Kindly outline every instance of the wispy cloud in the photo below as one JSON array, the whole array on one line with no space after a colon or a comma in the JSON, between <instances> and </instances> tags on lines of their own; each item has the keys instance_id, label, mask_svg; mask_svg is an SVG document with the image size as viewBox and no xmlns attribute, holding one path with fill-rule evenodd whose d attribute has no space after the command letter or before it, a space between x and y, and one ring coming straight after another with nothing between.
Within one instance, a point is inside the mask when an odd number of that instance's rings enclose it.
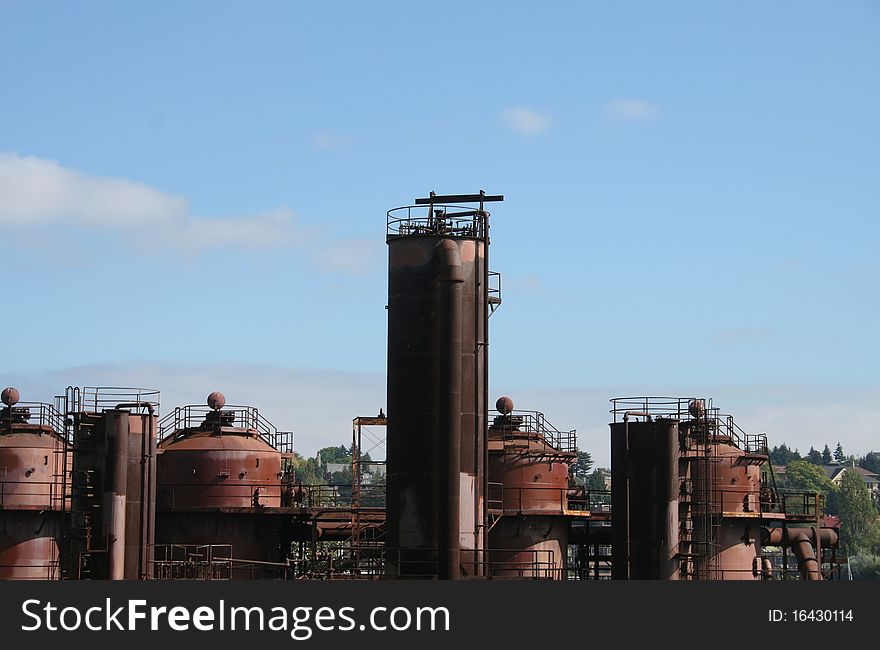
<instances>
[{"instance_id":1,"label":"wispy cloud","mask_svg":"<svg viewBox=\"0 0 880 650\"><path fill-rule=\"evenodd\" d=\"M139 251L160 250L177 252L187 257L214 250L257 250L298 247L307 251L310 259L322 270L358 273L365 271L367 262L362 255L354 265L345 252L354 249L355 243L336 237L326 228L300 223L293 211L287 207L240 216L204 217L192 214L187 199L167 193L143 183L122 178L94 176L62 165L57 161L0 152L0 228L21 244L45 247L46 238L40 236L41 229L53 228L51 241L55 242L81 234L85 243L99 235L119 236L123 242Z\"/></svg>"},{"instance_id":2,"label":"wispy cloud","mask_svg":"<svg viewBox=\"0 0 880 650\"><path fill-rule=\"evenodd\" d=\"M605 113L610 119L629 121L647 121L659 118L659 108L654 104L642 99L632 98L627 99L617 99L610 102L605 106Z\"/></svg>"},{"instance_id":3,"label":"wispy cloud","mask_svg":"<svg viewBox=\"0 0 880 650\"><path fill-rule=\"evenodd\" d=\"M549 128L551 121L549 114L540 112L523 106L510 107L501 112L500 117L501 121L512 130L529 135L536 135L544 132Z\"/></svg>"},{"instance_id":4,"label":"wispy cloud","mask_svg":"<svg viewBox=\"0 0 880 650\"><path fill-rule=\"evenodd\" d=\"M311 141L314 148L320 150L328 151L346 149L350 148L354 143L351 138L338 134L326 131L320 131L313 134Z\"/></svg>"},{"instance_id":5,"label":"wispy cloud","mask_svg":"<svg viewBox=\"0 0 880 650\"><path fill-rule=\"evenodd\" d=\"M144 184L123 179L92 176L63 166L55 161L3 152L0 156L0 224L23 224L44 223L62 220L86 226L107 227L134 227L186 222L188 216L188 205L185 199L167 194Z\"/></svg>"}]
</instances>

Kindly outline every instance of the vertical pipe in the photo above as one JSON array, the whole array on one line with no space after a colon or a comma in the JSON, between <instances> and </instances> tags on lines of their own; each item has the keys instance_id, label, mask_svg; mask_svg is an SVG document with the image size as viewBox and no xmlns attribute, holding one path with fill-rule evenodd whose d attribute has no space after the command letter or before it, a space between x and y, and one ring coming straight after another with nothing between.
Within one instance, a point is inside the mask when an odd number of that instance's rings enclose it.
<instances>
[{"instance_id":1,"label":"vertical pipe","mask_svg":"<svg viewBox=\"0 0 880 650\"><path fill-rule=\"evenodd\" d=\"M481 304L483 322L482 361L482 401L479 406L480 410L480 436L482 448L482 475L477 477L480 482L481 534L476 552L477 560L485 560L485 550L488 545L488 511L486 503L488 492L488 426L489 382L489 306L488 302L489 282L489 247L490 243L489 232L489 212L484 210L484 206L481 199L480 210L483 221L482 246L483 258ZM486 566L481 563L478 567L477 575L482 575L481 570Z\"/></svg>"},{"instance_id":2,"label":"vertical pipe","mask_svg":"<svg viewBox=\"0 0 880 650\"><path fill-rule=\"evenodd\" d=\"M678 425L674 422L665 422L657 426L666 428L657 432L662 438L663 449L665 453L664 464L665 484L661 493L666 508L663 532L664 545L662 549L663 555L660 560L663 573L660 578L670 580L679 580L678 554L679 534L679 451Z\"/></svg>"},{"instance_id":3,"label":"vertical pipe","mask_svg":"<svg viewBox=\"0 0 880 650\"><path fill-rule=\"evenodd\" d=\"M628 450L628 416L623 423L611 423L611 469L613 489L611 493L612 506L611 513L612 525L611 529L612 543L612 580L625 580L630 578L629 545L629 482L627 467L629 461Z\"/></svg>"},{"instance_id":4,"label":"vertical pipe","mask_svg":"<svg viewBox=\"0 0 880 650\"><path fill-rule=\"evenodd\" d=\"M126 508L128 441L130 429L129 412L121 410L105 411L105 433L108 445L107 464L107 479L105 483L104 504L106 513L108 570L108 578L112 580L124 580L126 533Z\"/></svg>"},{"instance_id":5,"label":"vertical pipe","mask_svg":"<svg viewBox=\"0 0 880 650\"><path fill-rule=\"evenodd\" d=\"M438 417L441 440L440 451L441 456L440 493L445 500L441 505L440 522L439 577L443 579L456 580L460 578L460 503L461 427L462 412L461 397L462 373L462 293L464 280L460 253L457 245L451 239L443 239L437 243L434 252L437 263L440 301L437 323L439 339Z\"/></svg>"}]
</instances>

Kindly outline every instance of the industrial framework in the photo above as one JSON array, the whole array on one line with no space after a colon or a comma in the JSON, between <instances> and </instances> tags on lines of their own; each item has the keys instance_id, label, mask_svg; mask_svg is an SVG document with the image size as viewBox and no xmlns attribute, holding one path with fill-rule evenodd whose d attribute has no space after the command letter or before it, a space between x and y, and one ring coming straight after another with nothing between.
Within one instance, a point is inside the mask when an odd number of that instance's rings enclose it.
<instances>
[{"instance_id":1,"label":"industrial framework","mask_svg":"<svg viewBox=\"0 0 880 650\"><path fill-rule=\"evenodd\" d=\"M825 517L823 496L777 490L764 434L748 434L703 398L620 398L611 401L611 489L590 490L573 482L570 469L577 461L577 432L555 429L541 412L516 410L509 396L498 399L490 422L488 391L489 318L501 303L500 275L489 270L489 213L485 207L504 198L481 193L468 195L431 195L387 212L386 239L389 249L387 413L353 418L350 483L306 485L295 469L293 433L280 431L253 406L230 406L221 392L211 392L205 405L179 406L160 417L159 391L139 388L70 387L52 403L22 402L15 388L3 390L0 414L0 579L505 579L820 580L840 577L846 557L839 547L838 520Z\"/></svg>"}]
</instances>

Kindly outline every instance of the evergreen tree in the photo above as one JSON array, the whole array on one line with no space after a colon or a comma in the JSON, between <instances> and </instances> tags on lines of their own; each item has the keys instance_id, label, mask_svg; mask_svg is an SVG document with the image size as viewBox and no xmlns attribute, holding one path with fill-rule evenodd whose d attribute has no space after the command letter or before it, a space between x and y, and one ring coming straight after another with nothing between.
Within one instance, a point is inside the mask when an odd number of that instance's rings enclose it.
<instances>
[{"instance_id":1,"label":"evergreen tree","mask_svg":"<svg viewBox=\"0 0 880 650\"><path fill-rule=\"evenodd\" d=\"M872 451L867 453L864 457L859 460L858 465L867 470L875 473L880 474L880 452Z\"/></svg>"},{"instance_id":2,"label":"evergreen tree","mask_svg":"<svg viewBox=\"0 0 880 650\"><path fill-rule=\"evenodd\" d=\"M574 480L576 484L582 486L586 484L593 462L592 458L589 452L578 450L577 453L577 460L570 470L570 475Z\"/></svg>"},{"instance_id":3,"label":"evergreen tree","mask_svg":"<svg viewBox=\"0 0 880 650\"><path fill-rule=\"evenodd\" d=\"M838 442L833 455L835 461L842 464L845 460L845 456L844 451L840 442Z\"/></svg>"},{"instance_id":4,"label":"evergreen tree","mask_svg":"<svg viewBox=\"0 0 880 650\"><path fill-rule=\"evenodd\" d=\"M793 461L802 458L797 450L791 450L784 442L778 446L774 446L770 452L769 456L773 465L778 466L784 466Z\"/></svg>"},{"instance_id":5,"label":"evergreen tree","mask_svg":"<svg viewBox=\"0 0 880 650\"><path fill-rule=\"evenodd\" d=\"M822 465L828 465L833 461L831 451L828 445L826 444L823 450L822 455Z\"/></svg>"},{"instance_id":6,"label":"evergreen tree","mask_svg":"<svg viewBox=\"0 0 880 650\"><path fill-rule=\"evenodd\" d=\"M822 454L817 450L811 446L810 450L807 455L807 460L811 463L815 465L823 465Z\"/></svg>"}]
</instances>

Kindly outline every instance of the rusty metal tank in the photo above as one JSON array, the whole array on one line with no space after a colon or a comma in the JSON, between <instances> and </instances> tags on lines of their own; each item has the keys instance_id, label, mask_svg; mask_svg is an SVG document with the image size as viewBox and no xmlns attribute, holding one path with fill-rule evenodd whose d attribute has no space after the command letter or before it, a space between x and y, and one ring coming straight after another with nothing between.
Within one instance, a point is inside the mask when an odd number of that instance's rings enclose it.
<instances>
[{"instance_id":1,"label":"rusty metal tank","mask_svg":"<svg viewBox=\"0 0 880 650\"><path fill-rule=\"evenodd\" d=\"M763 519L774 515L762 512L761 466L767 459L766 435L747 434L734 423L732 416L723 415L701 398L642 397L612 399L614 419L612 426L612 578L619 579L747 580L763 579L760 532Z\"/></svg>"},{"instance_id":2,"label":"rusty metal tank","mask_svg":"<svg viewBox=\"0 0 880 650\"><path fill-rule=\"evenodd\" d=\"M271 438L259 429L260 419L257 410L251 407L224 407L225 401L208 407L190 406L175 409L160 424L157 491L159 507L164 509L226 507L251 508L257 506L281 506L282 452L271 444Z\"/></svg>"},{"instance_id":3,"label":"rusty metal tank","mask_svg":"<svg viewBox=\"0 0 880 650\"><path fill-rule=\"evenodd\" d=\"M156 444L159 392L153 389L113 387L69 387L64 396L65 416L69 422L72 451L69 527L65 536L64 571L69 577L84 579L134 580L148 578L151 566L155 516Z\"/></svg>"},{"instance_id":4,"label":"rusty metal tank","mask_svg":"<svg viewBox=\"0 0 880 650\"><path fill-rule=\"evenodd\" d=\"M1 395L6 406L0 410L0 579L60 579L59 548L63 499L66 483L65 468L67 448L63 436L63 419L51 405L40 403L18 403L18 390L7 388Z\"/></svg>"},{"instance_id":5,"label":"rusty metal tank","mask_svg":"<svg viewBox=\"0 0 880 650\"><path fill-rule=\"evenodd\" d=\"M629 414L624 414L622 421L611 423L612 525L612 578L618 580L634 579L639 580L678 579L678 559L679 461L678 424L675 420L660 418L644 421L631 421Z\"/></svg>"},{"instance_id":6,"label":"rusty metal tank","mask_svg":"<svg viewBox=\"0 0 880 650\"><path fill-rule=\"evenodd\" d=\"M488 505L491 518L497 517L489 532L489 571L493 578L537 578L560 579L564 577L569 523L568 495L570 466L577 458L574 432L560 432L550 426L540 412L514 411L512 399L502 396L495 405L499 412L488 432Z\"/></svg>"},{"instance_id":7,"label":"rusty metal tank","mask_svg":"<svg viewBox=\"0 0 880 650\"><path fill-rule=\"evenodd\" d=\"M292 453L292 434L279 431L252 407L227 406L221 393L211 393L207 407L191 406L177 408L160 422L157 499L157 554L166 553L165 545L224 545L221 555L240 560L263 562L284 562L288 551L282 547L281 518L267 513L267 509L281 507L284 459ZM247 571L240 573L234 568L233 577L251 577Z\"/></svg>"},{"instance_id":8,"label":"rusty metal tank","mask_svg":"<svg viewBox=\"0 0 880 650\"><path fill-rule=\"evenodd\" d=\"M755 571L755 559L761 557L761 464L749 462L750 456L726 435L715 433L710 441L709 458L702 462L691 462L689 477L693 486L694 502L707 501L712 504L713 521L704 523L700 521L699 513L695 513L695 527L702 525L712 528L711 553L695 554L692 570L694 575L705 579L728 580L760 580L760 574ZM704 492L708 488L712 493L706 500Z\"/></svg>"},{"instance_id":9,"label":"rusty metal tank","mask_svg":"<svg viewBox=\"0 0 880 650\"><path fill-rule=\"evenodd\" d=\"M416 200L417 205L389 211L387 237L389 252L387 428L387 542L389 575L453 578L481 573L485 519L485 481L488 317L489 313L488 266L488 216L482 202L502 199L483 195L432 196ZM459 202L480 202L478 209L452 205Z\"/></svg>"}]
</instances>

